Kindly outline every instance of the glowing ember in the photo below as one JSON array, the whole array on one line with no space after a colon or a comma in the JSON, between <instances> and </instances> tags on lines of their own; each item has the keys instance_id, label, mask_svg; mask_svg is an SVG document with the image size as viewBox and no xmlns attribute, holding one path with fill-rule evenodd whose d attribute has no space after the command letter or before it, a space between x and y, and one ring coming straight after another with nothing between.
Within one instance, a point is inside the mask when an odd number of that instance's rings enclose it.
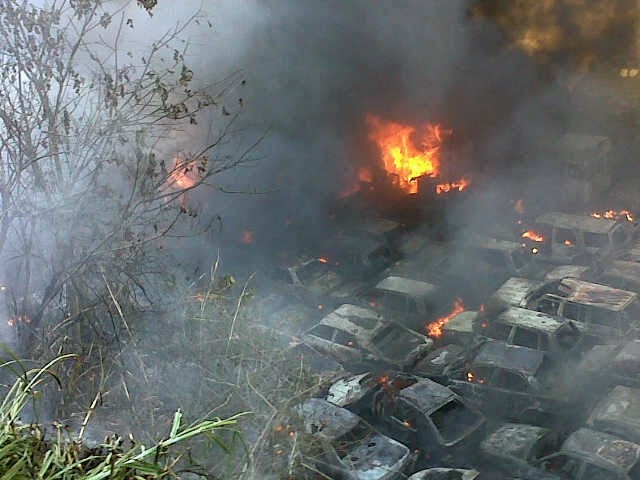
<instances>
[{"instance_id":1,"label":"glowing ember","mask_svg":"<svg viewBox=\"0 0 640 480\"><path fill-rule=\"evenodd\" d=\"M623 219L632 222L635 220L633 214L628 210L609 210L602 212L592 212L590 215L591 217L601 219L603 218L608 219L619 220Z\"/></svg>"},{"instance_id":2,"label":"glowing ember","mask_svg":"<svg viewBox=\"0 0 640 480\"><path fill-rule=\"evenodd\" d=\"M457 315L465 310L464 304L460 298L455 300L452 311L448 314L427 325L428 336L434 338L439 338L442 334L442 327Z\"/></svg>"},{"instance_id":3,"label":"glowing ember","mask_svg":"<svg viewBox=\"0 0 640 480\"><path fill-rule=\"evenodd\" d=\"M322 263L327 264L328 262L328 258L323 256L324 257L321 257L317 258L318 261Z\"/></svg>"},{"instance_id":4,"label":"glowing ember","mask_svg":"<svg viewBox=\"0 0 640 480\"><path fill-rule=\"evenodd\" d=\"M535 231L531 230L526 230L528 231L523 232L521 236L523 238L529 239L536 242L543 242L545 237L541 234Z\"/></svg>"},{"instance_id":5,"label":"glowing ember","mask_svg":"<svg viewBox=\"0 0 640 480\"><path fill-rule=\"evenodd\" d=\"M519 215L523 215L525 211L524 204L523 200L521 199L517 199L514 204L514 208L515 212L519 214Z\"/></svg>"},{"instance_id":6,"label":"glowing ember","mask_svg":"<svg viewBox=\"0 0 640 480\"><path fill-rule=\"evenodd\" d=\"M378 116L368 115L366 120L369 128L369 138L377 144L381 153L384 169L390 174L398 176L398 186L408 193L416 193L418 189L416 178L425 175L436 177L439 172L440 149L444 136L452 134L451 130L444 129L439 125L428 124L422 132L418 133L414 127L393 122L384 122Z\"/></svg>"},{"instance_id":7,"label":"glowing ember","mask_svg":"<svg viewBox=\"0 0 640 480\"><path fill-rule=\"evenodd\" d=\"M466 189L470 184L470 180L466 178L463 178L455 182L436 184L436 194L440 195L441 194L446 193L452 190L462 191Z\"/></svg>"},{"instance_id":8,"label":"glowing ember","mask_svg":"<svg viewBox=\"0 0 640 480\"><path fill-rule=\"evenodd\" d=\"M204 168L198 164L198 160L187 160L183 155L179 154L173 159L173 167L167 179L168 185L182 189L186 189L194 187L202 178L204 172Z\"/></svg>"},{"instance_id":9,"label":"glowing ember","mask_svg":"<svg viewBox=\"0 0 640 480\"><path fill-rule=\"evenodd\" d=\"M247 245L252 244L254 243L255 239L255 234L254 230L244 229L241 235L240 242Z\"/></svg>"}]
</instances>

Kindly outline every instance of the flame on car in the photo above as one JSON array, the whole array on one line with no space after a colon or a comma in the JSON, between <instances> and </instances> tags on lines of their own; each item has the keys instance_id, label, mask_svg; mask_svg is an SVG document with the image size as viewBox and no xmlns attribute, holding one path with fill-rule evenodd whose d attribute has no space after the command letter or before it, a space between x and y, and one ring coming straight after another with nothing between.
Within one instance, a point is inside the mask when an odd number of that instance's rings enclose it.
<instances>
[{"instance_id":1,"label":"flame on car","mask_svg":"<svg viewBox=\"0 0 640 480\"><path fill-rule=\"evenodd\" d=\"M432 322L427 325L427 332L429 337L436 338L440 337L442 334L442 327L457 315L465 310L465 306L460 298L457 298L454 302L453 308L450 313L437 319L436 321Z\"/></svg>"},{"instance_id":2,"label":"flame on car","mask_svg":"<svg viewBox=\"0 0 640 480\"><path fill-rule=\"evenodd\" d=\"M527 230L521 234L521 238L523 238L531 240L535 242L543 242L544 240L544 236L540 233L533 230Z\"/></svg>"},{"instance_id":3,"label":"flame on car","mask_svg":"<svg viewBox=\"0 0 640 480\"><path fill-rule=\"evenodd\" d=\"M452 133L451 129L446 129L437 124L428 124L419 131L413 126L384 120L374 115L368 115L366 121L369 131L369 137L379 148L383 167L388 173L397 177L399 187L407 193L417 193L418 189L417 178L423 176L437 177L440 169L440 150L444 138Z\"/></svg>"},{"instance_id":4,"label":"flame on car","mask_svg":"<svg viewBox=\"0 0 640 480\"><path fill-rule=\"evenodd\" d=\"M630 222L635 221L634 215L628 210L624 209L620 210L616 210L610 209L611 210L591 212L590 216L594 218L601 219L626 220Z\"/></svg>"}]
</instances>

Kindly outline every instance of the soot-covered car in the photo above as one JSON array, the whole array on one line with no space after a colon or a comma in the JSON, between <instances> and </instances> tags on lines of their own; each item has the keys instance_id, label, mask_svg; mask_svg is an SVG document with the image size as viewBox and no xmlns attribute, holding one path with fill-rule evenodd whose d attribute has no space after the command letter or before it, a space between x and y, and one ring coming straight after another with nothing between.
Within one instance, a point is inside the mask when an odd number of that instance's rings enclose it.
<instances>
[{"instance_id":1,"label":"soot-covered car","mask_svg":"<svg viewBox=\"0 0 640 480\"><path fill-rule=\"evenodd\" d=\"M450 389L431 380L400 372L377 376L369 372L344 378L331 385L327 397L329 401L354 410L368 418L384 432L399 441L430 456L431 459L440 458L453 451L470 445L485 422L484 416L477 410L467 404L465 400Z\"/></svg>"},{"instance_id":2,"label":"soot-covered car","mask_svg":"<svg viewBox=\"0 0 640 480\"><path fill-rule=\"evenodd\" d=\"M329 478L348 480L397 480L405 477L404 472L412 468L414 461L412 454L406 446L374 430L370 425L357 415L322 399L312 398L297 406L296 411L303 422L305 433L311 435L318 450L314 456L315 467Z\"/></svg>"},{"instance_id":3,"label":"soot-covered car","mask_svg":"<svg viewBox=\"0 0 640 480\"><path fill-rule=\"evenodd\" d=\"M364 365L405 369L411 367L429 352L433 345L432 340L395 322L386 320L378 313L370 309L350 304L344 304L324 318L316 325L301 336L305 344L334 358L347 368Z\"/></svg>"},{"instance_id":4,"label":"soot-covered car","mask_svg":"<svg viewBox=\"0 0 640 480\"><path fill-rule=\"evenodd\" d=\"M564 391L559 370L553 367L547 356L541 351L495 341L491 341L480 345L473 357L466 362L463 368L453 373L449 383L449 387L489 415L510 420L544 425L569 424L578 411L572 404L571 392Z\"/></svg>"},{"instance_id":5,"label":"soot-covered car","mask_svg":"<svg viewBox=\"0 0 640 480\"><path fill-rule=\"evenodd\" d=\"M640 443L640 389L618 385L611 390L606 396L599 401L592 411L587 421L587 426L603 432L610 433L625 439L636 443Z\"/></svg>"},{"instance_id":6,"label":"soot-covered car","mask_svg":"<svg viewBox=\"0 0 640 480\"><path fill-rule=\"evenodd\" d=\"M543 427L517 423L507 423L499 426L493 431L480 443L479 450L482 461L494 467L513 475L525 475L532 471L532 466L540 459L556 451L560 444L559 436L551 430ZM541 480L550 477L541 472L536 472Z\"/></svg>"},{"instance_id":7,"label":"soot-covered car","mask_svg":"<svg viewBox=\"0 0 640 480\"><path fill-rule=\"evenodd\" d=\"M630 340L619 344L597 345L584 353L577 367L575 380L578 388L596 395L602 394L617 385L621 385L634 388L640 388L640 340Z\"/></svg>"}]
</instances>

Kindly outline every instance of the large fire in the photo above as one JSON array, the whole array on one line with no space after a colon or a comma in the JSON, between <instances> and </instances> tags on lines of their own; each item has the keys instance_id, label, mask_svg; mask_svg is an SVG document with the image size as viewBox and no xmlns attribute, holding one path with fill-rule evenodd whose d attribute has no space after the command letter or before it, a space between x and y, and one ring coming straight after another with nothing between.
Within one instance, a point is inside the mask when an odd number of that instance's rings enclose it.
<instances>
[{"instance_id":1,"label":"large fire","mask_svg":"<svg viewBox=\"0 0 640 480\"><path fill-rule=\"evenodd\" d=\"M369 130L369 138L376 143L380 150L384 168L388 173L397 176L399 187L408 193L416 193L418 189L417 178L425 175L434 177L438 176L440 164L440 150L444 137L451 134L451 130L444 129L439 125L429 124L420 132L411 126L393 122L387 122L374 115L368 115L366 120Z\"/></svg>"},{"instance_id":2,"label":"large fire","mask_svg":"<svg viewBox=\"0 0 640 480\"><path fill-rule=\"evenodd\" d=\"M461 299L457 298L454 303L452 311L446 315L439 318L435 321L428 324L427 327L427 332L429 337L436 338L440 337L442 334L442 327L458 314L465 311L465 307Z\"/></svg>"}]
</instances>

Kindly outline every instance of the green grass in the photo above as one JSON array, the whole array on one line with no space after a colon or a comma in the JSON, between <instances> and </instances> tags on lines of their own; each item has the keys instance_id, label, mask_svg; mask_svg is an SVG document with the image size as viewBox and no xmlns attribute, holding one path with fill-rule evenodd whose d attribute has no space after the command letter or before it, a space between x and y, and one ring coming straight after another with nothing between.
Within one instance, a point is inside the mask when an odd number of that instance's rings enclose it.
<instances>
[{"instance_id":1,"label":"green grass","mask_svg":"<svg viewBox=\"0 0 640 480\"><path fill-rule=\"evenodd\" d=\"M5 480L21 480L25 479L60 480L74 479L87 480L134 480L169 478L180 478L178 465L182 465L180 454L170 453L170 447L201 435L225 453L231 453L230 448L217 434L230 431L238 435L237 422L241 414L224 419L217 418L197 422L186 426L182 424L182 413L178 410L174 415L172 425L168 436L148 447L132 442L126 449L121 438L111 438L101 445L90 448L84 446L60 425L54 429L55 435L48 439L46 429L40 424L25 424L20 421L20 415L27 403L37 397L45 381L60 382L54 371L55 364L72 359L74 355L64 355L56 358L41 368L28 370L16 359L3 363L0 367L10 368L18 376L5 396L0 406L0 479Z\"/></svg>"}]
</instances>

